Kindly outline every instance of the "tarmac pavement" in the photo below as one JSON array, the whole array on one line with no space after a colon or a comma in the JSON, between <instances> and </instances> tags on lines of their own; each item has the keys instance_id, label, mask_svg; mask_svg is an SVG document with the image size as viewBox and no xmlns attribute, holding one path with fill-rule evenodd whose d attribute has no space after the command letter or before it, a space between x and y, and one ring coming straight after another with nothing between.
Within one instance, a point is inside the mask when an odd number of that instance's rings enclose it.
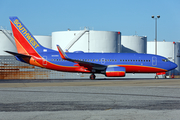
<instances>
[{"instance_id":1,"label":"tarmac pavement","mask_svg":"<svg viewBox=\"0 0 180 120\"><path fill-rule=\"evenodd\" d=\"M50 81L44 80L38 80L29 82L17 80L13 82L13 80L7 81L0 80L0 120L11 120L9 119L18 120L58 120L62 119L69 120L109 120L107 119L116 120L122 120L126 119L139 120L139 119L148 120L156 119L161 120L179 120L180 116L180 79L161 79L157 80L153 79L129 79L127 80L97 80L93 81L87 80L54 80Z\"/></svg>"}]
</instances>

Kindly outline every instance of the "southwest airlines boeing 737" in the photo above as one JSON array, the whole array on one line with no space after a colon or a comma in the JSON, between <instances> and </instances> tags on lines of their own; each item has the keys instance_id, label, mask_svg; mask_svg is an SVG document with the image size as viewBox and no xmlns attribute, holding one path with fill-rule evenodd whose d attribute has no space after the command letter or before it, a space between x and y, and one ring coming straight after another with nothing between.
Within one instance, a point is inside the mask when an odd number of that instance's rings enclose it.
<instances>
[{"instance_id":1,"label":"southwest airlines boeing 737","mask_svg":"<svg viewBox=\"0 0 180 120\"><path fill-rule=\"evenodd\" d=\"M168 71L176 68L177 66L176 64L161 56L148 54L128 53L67 53L63 52L63 51L59 45L57 45L57 51L44 47L38 42L23 24L17 17L10 17L10 21L18 53L13 52L9 51L5 51L7 52L14 55L15 56L17 60L33 65L44 68L54 70L67 72L90 73L90 79L95 79L95 74L103 74L107 77L124 77L126 73L160 73L164 74Z\"/></svg>"}]
</instances>

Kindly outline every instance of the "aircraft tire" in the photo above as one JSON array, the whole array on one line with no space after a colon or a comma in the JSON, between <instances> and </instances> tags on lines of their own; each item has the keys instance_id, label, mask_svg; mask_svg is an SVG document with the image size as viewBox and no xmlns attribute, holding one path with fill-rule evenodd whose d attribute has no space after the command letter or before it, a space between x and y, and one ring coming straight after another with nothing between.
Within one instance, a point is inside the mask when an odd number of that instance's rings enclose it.
<instances>
[{"instance_id":1,"label":"aircraft tire","mask_svg":"<svg viewBox=\"0 0 180 120\"><path fill-rule=\"evenodd\" d=\"M156 75L155 78L156 79L160 78Z\"/></svg>"},{"instance_id":2,"label":"aircraft tire","mask_svg":"<svg viewBox=\"0 0 180 120\"><path fill-rule=\"evenodd\" d=\"M91 76L90 74L90 79L93 80L97 77L93 74Z\"/></svg>"}]
</instances>

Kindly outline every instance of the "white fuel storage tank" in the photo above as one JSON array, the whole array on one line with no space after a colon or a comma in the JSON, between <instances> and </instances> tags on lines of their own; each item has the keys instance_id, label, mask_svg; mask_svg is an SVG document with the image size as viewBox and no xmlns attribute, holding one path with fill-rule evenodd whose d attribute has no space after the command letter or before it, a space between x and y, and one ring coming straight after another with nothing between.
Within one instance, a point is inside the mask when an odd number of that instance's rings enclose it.
<instances>
[{"instance_id":1,"label":"white fuel storage tank","mask_svg":"<svg viewBox=\"0 0 180 120\"><path fill-rule=\"evenodd\" d=\"M175 69L175 75L180 75L180 41L175 43L175 48L174 59L175 63L179 66Z\"/></svg>"},{"instance_id":2,"label":"white fuel storage tank","mask_svg":"<svg viewBox=\"0 0 180 120\"><path fill-rule=\"evenodd\" d=\"M67 50L70 52L78 51L91 52L101 52L116 53L120 52L121 48L121 32L101 31L83 30L81 31L63 31L53 32L52 35L52 49L57 50L57 49L56 45L59 44L62 48L63 50Z\"/></svg>"},{"instance_id":3,"label":"white fuel storage tank","mask_svg":"<svg viewBox=\"0 0 180 120\"><path fill-rule=\"evenodd\" d=\"M147 37L145 36L121 36L121 42L122 48L121 48L123 53L147 53Z\"/></svg>"},{"instance_id":4,"label":"white fuel storage tank","mask_svg":"<svg viewBox=\"0 0 180 120\"><path fill-rule=\"evenodd\" d=\"M3 51L8 51L17 52L17 51L14 40L12 36L12 32L10 31L8 31L6 30L7 33L6 34L2 31L4 30L0 30L0 55L10 55L10 54ZM9 36L12 37L14 44L12 42L7 36L7 35L11 35Z\"/></svg>"},{"instance_id":5,"label":"white fuel storage tank","mask_svg":"<svg viewBox=\"0 0 180 120\"><path fill-rule=\"evenodd\" d=\"M51 36L44 36L38 35L34 35L34 36L36 39L42 46L52 49L52 43Z\"/></svg>"}]
</instances>

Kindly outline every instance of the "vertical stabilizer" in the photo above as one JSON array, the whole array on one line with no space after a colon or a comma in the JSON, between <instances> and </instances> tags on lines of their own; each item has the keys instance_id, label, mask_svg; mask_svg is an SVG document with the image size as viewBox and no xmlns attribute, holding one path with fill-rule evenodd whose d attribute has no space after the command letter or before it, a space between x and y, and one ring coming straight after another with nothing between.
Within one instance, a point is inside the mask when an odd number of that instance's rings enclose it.
<instances>
[{"instance_id":1,"label":"vertical stabilizer","mask_svg":"<svg viewBox=\"0 0 180 120\"><path fill-rule=\"evenodd\" d=\"M34 55L35 55L42 51L44 47L40 45L36 39L34 37L29 31L17 17L9 17L10 19L10 21L14 37L18 53L29 55L33 54Z\"/></svg>"}]
</instances>

